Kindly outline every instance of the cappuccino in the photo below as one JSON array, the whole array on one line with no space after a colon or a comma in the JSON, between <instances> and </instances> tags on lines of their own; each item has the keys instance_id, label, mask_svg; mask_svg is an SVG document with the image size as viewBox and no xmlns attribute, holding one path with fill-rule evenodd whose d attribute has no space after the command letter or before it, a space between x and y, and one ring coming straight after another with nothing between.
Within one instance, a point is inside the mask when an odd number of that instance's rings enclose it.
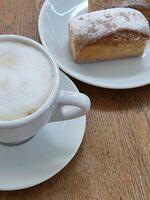
<instances>
[{"instance_id":1,"label":"cappuccino","mask_svg":"<svg viewBox=\"0 0 150 200\"><path fill-rule=\"evenodd\" d=\"M29 115L36 111L43 105L50 95L53 87L54 81L54 72L50 62L46 55L39 50L33 47L23 43L19 42L12 42L2 41L0 44L0 121L7 121L14 120L25 117Z\"/></svg>"}]
</instances>

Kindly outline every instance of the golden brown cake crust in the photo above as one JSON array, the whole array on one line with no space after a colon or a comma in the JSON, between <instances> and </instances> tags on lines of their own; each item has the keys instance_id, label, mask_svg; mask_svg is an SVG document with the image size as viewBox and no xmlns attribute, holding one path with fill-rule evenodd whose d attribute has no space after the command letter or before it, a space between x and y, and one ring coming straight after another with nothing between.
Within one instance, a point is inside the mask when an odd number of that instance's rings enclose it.
<instances>
[{"instance_id":1,"label":"golden brown cake crust","mask_svg":"<svg viewBox=\"0 0 150 200\"><path fill-rule=\"evenodd\" d=\"M89 10L90 12L104 9L114 8L121 7L119 8L123 7L127 7L136 9L142 12L145 16L150 22L150 0L88 0L89 4Z\"/></svg>"},{"instance_id":2,"label":"golden brown cake crust","mask_svg":"<svg viewBox=\"0 0 150 200\"><path fill-rule=\"evenodd\" d=\"M100 60L109 60L121 58L132 57L141 55L143 53L145 46L145 42L143 41L125 41L121 43L117 42L110 42L106 43L102 42L103 43L97 43L87 46L80 51L79 53L74 55L74 59L76 63L81 63L96 62Z\"/></svg>"}]
</instances>

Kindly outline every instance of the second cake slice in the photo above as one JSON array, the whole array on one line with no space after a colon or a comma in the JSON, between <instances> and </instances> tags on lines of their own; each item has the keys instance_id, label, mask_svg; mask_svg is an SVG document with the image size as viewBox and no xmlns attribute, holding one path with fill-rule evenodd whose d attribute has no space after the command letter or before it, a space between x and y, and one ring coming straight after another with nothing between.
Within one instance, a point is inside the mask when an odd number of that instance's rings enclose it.
<instances>
[{"instance_id":1,"label":"second cake slice","mask_svg":"<svg viewBox=\"0 0 150 200\"><path fill-rule=\"evenodd\" d=\"M88 0L89 10L90 12L100 10L114 8L120 8L118 7L127 8L131 8L136 9L143 13L150 23L150 0Z\"/></svg>"},{"instance_id":2,"label":"second cake slice","mask_svg":"<svg viewBox=\"0 0 150 200\"><path fill-rule=\"evenodd\" d=\"M85 14L81 16L72 19L69 24L69 32L70 44L73 57L76 63L93 62L99 60L103 60L120 58L132 56L137 56L143 53L145 46L146 42L149 38L150 34L149 25L147 19L143 15L143 14L136 10L128 8L115 8L113 9L103 10Z\"/></svg>"}]
</instances>

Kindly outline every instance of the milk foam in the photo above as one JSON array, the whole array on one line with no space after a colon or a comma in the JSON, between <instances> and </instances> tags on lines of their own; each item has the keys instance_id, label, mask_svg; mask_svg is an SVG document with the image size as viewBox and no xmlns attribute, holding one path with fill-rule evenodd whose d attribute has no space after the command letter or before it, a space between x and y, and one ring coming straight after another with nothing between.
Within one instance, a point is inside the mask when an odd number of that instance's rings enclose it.
<instances>
[{"instance_id":1,"label":"milk foam","mask_svg":"<svg viewBox=\"0 0 150 200\"><path fill-rule=\"evenodd\" d=\"M33 47L27 45L22 43L12 42L0 42L0 120L4 121L8 120L13 120L21 118L29 115L38 110L42 105L48 98L51 92L53 85L54 77L53 69L49 61L44 54L39 51Z\"/></svg>"}]
</instances>

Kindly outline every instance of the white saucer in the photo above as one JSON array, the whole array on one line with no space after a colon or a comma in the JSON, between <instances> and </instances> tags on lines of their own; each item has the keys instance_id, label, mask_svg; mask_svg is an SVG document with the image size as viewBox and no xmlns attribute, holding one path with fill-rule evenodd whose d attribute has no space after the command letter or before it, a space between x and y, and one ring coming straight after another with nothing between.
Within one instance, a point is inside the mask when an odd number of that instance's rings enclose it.
<instances>
[{"instance_id":1,"label":"white saucer","mask_svg":"<svg viewBox=\"0 0 150 200\"><path fill-rule=\"evenodd\" d=\"M0 145L0 190L14 190L26 188L36 185L50 178L56 174L66 166L74 156L78 149L82 141L84 134L86 122L85 116L77 119L64 122L55 123L46 125L38 134L29 141L21 145L10 147L12 146L8 146ZM70 79L65 75L61 72L61 85L62 89L74 91L78 91L76 87Z\"/></svg>"},{"instance_id":2,"label":"white saucer","mask_svg":"<svg viewBox=\"0 0 150 200\"><path fill-rule=\"evenodd\" d=\"M87 12L87 0L46 0L41 10L39 21L39 31L41 40L44 45L48 50L61 69L70 75L77 79L92 85L101 87L118 89L133 88L145 85L150 83L150 41L142 57L136 58L123 59L111 61L107 61L91 64L75 64L73 60L69 49L68 36L68 21L73 17Z\"/></svg>"}]
</instances>

